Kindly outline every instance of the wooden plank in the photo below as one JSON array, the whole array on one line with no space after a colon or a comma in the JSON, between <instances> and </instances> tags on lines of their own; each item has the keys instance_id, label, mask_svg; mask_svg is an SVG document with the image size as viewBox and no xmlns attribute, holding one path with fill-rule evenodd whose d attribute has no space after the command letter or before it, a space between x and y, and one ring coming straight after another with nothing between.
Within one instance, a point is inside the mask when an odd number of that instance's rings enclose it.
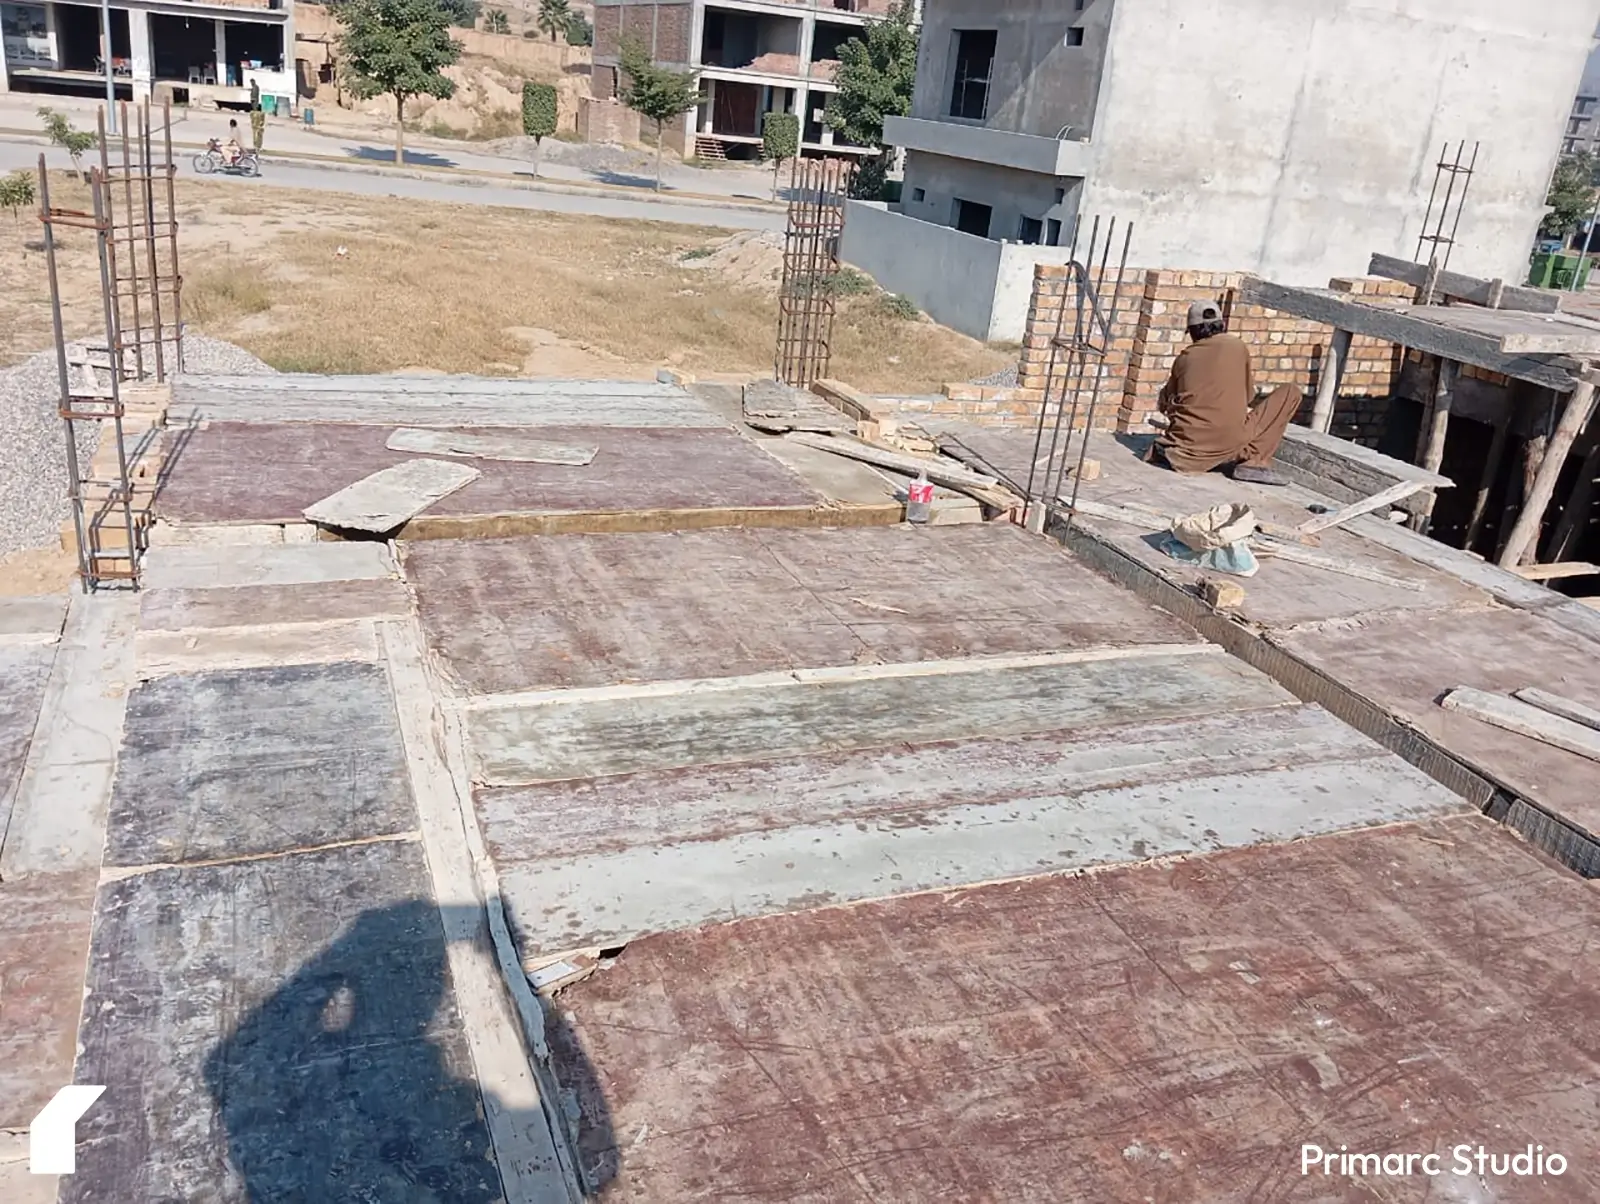
<instances>
[{"instance_id":1,"label":"wooden plank","mask_svg":"<svg viewBox=\"0 0 1600 1204\"><path fill-rule=\"evenodd\" d=\"M1485 306L1536 313L1554 313L1559 311L1560 294L1545 290L1504 286L1502 282L1486 281L1457 272L1439 271L1435 285L1436 294ZM1428 266L1376 253L1371 256L1367 274L1401 282L1420 288L1425 288L1429 274ZM1495 284L1500 284L1497 306Z\"/></svg>"},{"instance_id":2,"label":"wooden plank","mask_svg":"<svg viewBox=\"0 0 1600 1204\"><path fill-rule=\"evenodd\" d=\"M1384 573L1349 560L1336 558L1309 551L1299 546L1264 535L1257 535L1254 540L1254 549L1257 554L1328 571L1342 576L1381 584L1413 592L1423 592L1426 587L1424 583Z\"/></svg>"},{"instance_id":3,"label":"wooden plank","mask_svg":"<svg viewBox=\"0 0 1600 1204\"><path fill-rule=\"evenodd\" d=\"M1585 562L1556 562L1556 563L1528 565L1515 567L1510 570L1525 579L1532 581L1542 581L1600 574L1600 566Z\"/></svg>"},{"instance_id":4,"label":"wooden plank","mask_svg":"<svg viewBox=\"0 0 1600 1204\"><path fill-rule=\"evenodd\" d=\"M1417 315L1426 308L1387 309L1357 301L1334 291L1283 286L1247 276L1239 287L1239 303L1259 305L1357 334L1377 338L1537 384L1565 393L1574 389L1576 362L1528 355L1510 355L1500 351L1499 340L1473 331L1445 326Z\"/></svg>"},{"instance_id":5,"label":"wooden plank","mask_svg":"<svg viewBox=\"0 0 1600 1204\"><path fill-rule=\"evenodd\" d=\"M533 535L641 533L735 528L780 529L860 528L897 525L904 520L904 505L888 502L874 505L822 505L812 506L659 508L606 511L569 511L505 513L484 515L420 515L407 522L396 535L402 540L478 539Z\"/></svg>"},{"instance_id":6,"label":"wooden plank","mask_svg":"<svg viewBox=\"0 0 1600 1204\"><path fill-rule=\"evenodd\" d=\"M360 395L384 397L431 395L451 396L469 393L515 397L624 396L683 399L688 395L676 386L654 381L617 381L563 378L526 379L459 374L419 375L393 374L340 375L293 373L271 373L254 375L184 375L175 382L174 396L187 397L206 392L234 392L253 395L294 393Z\"/></svg>"},{"instance_id":7,"label":"wooden plank","mask_svg":"<svg viewBox=\"0 0 1600 1204\"><path fill-rule=\"evenodd\" d=\"M928 480L936 484L958 489L973 488L989 489L1000 485L995 478L982 475L939 459L913 455L884 448L856 439L815 435L804 432L797 432L787 437L790 441L883 468L905 473L914 477L920 472L926 472Z\"/></svg>"},{"instance_id":8,"label":"wooden plank","mask_svg":"<svg viewBox=\"0 0 1600 1204\"><path fill-rule=\"evenodd\" d=\"M309 520L322 526L345 530L355 530L381 534L395 530L442 498L466 486L482 474L471 466L436 460L412 460L380 470L305 508L303 514Z\"/></svg>"},{"instance_id":9,"label":"wooden plank","mask_svg":"<svg viewBox=\"0 0 1600 1204\"><path fill-rule=\"evenodd\" d=\"M255 586L281 586L351 580L377 580L397 576L388 547L372 541L338 542L290 545L274 544L238 546L163 546L146 552L142 573L144 587L151 590L175 588L198 589Z\"/></svg>"},{"instance_id":10,"label":"wooden plank","mask_svg":"<svg viewBox=\"0 0 1600 1204\"><path fill-rule=\"evenodd\" d=\"M1551 436L1519 516L1498 559L1500 566L1508 568L1519 564L1525 554L1536 548L1544 513L1549 504L1570 449L1578 436L1588 423L1595 408L1597 390L1595 384L1585 381L1570 395L1555 431Z\"/></svg>"},{"instance_id":11,"label":"wooden plank","mask_svg":"<svg viewBox=\"0 0 1600 1204\"><path fill-rule=\"evenodd\" d=\"M1529 704L1600 732L1600 711L1564 697L1536 688L1531 687L1513 692L1514 697Z\"/></svg>"},{"instance_id":12,"label":"wooden plank","mask_svg":"<svg viewBox=\"0 0 1600 1204\"><path fill-rule=\"evenodd\" d=\"M552 1100L533 1069L527 1037L509 991L516 987L504 974L507 959L520 980L520 965L493 937L464 826L474 822L439 749L443 727L424 667L425 651L412 623L384 623L382 636L433 892L444 930L451 978L508 1204L570 1204L584 1197L565 1142L557 1138L559 1101Z\"/></svg>"},{"instance_id":13,"label":"wooden plank","mask_svg":"<svg viewBox=\"0 0 1600 1204\"><path fill-rule=\"evenodd\" d=\"M1340 329L1335 331L1329 343L1322 361L1310 429L1322 433L1329 433L1345 365L1348 359L1353 336L1349 331Z\"/></svg>"},{"instance_id":14,"label":"wooden plank","mask_svg":"<svg viewBox=\"0 0 1600 1204\"><path fill-rule=\"evenodd\" d=\"M737 763L825 751L910 744L1212 714L1220 710L1281 706L1291 699L1274 684L1237 661L1185 648L1125 655L1119 650L1002 668L959 662L947 662L943 672L903 672L928 666L866 666L855 672L812 673L813 680L775 680L758 686L716 680L669 692L644 688L560 692L478 701L467 717L477 783L506 786L700 765Z\"/></svg>"},{"instance_id":15,"label":"wooden plank","mask_svg":"<svg viewBox=\"0 0 1600 1204\"><path fill-rule=\"evenodd\" d=\"M385 444L386 449L428 455L458 456L505 461L581 466L591 463L597 454L597 448L569 445L514 435L486 435L402 427L391 434Z\"/></svg>"},{"instance_id":16,"label":"wooden plank","mask_svg":"<svg viewBox=\"0 0 1600 1204\"><path fill-rule=\"evenodd\" d=\"M141 682L169 675L236 669L376 660L378 656L373 622L362 619L184 631L140 631L136 637L135 675Z\"/></svg>"},{"instance_id":17,"label":"wooden plank","mask_svg":"<svg viewBox=\"0 0 1600 1204\"><path fill-rule=\"evenodd\" d=\"M1437 473L1442 465L1448 433L1449 421L1459 375L1460 367L1454 360L1437 360L1433 394L1416 461L1427 471ZM1414 528L1424 533L1429 529L1436 494L1429 492L1415 509L1412 519Z\"/></svg>"},{"instance_id":18,"label":"wooden plank","mask_svg":"<svg viewBox=\"0 0 1600 1204\"><path fill-rule=\"evenodd\" d=\"M1289 425L1275 459L1355 490L1362 497L1371 495L1393 483L1403 480L1415 481L1429 488L1450 488L1454 482L1449 478L1352 442L1296 425Z\"/></svg>"},{"instance_id":19,"label":"wooden plank","mask_svg":"<svg viewBox=\"0 0 1600 1204\"><path fill-rule=\"evenodd\" d=\"M1595 479L1600 473L1600 430L1593 435L1594 441L1581 464L1576 481L1561 514L1550 544L1550 554L1559 562L1580 546L1591 522L1591 509Z\"/></svg>"},{"instance_id":20,"label":"wooden plank","mask_svg":"<svg viewBox=\"0 0 1600 1204\"><path fill-rule=\"evenodd\" d=\"M1527 703L1469 687L1459 687L1447 694L1439 704L1446 709L1462 713L1484 722L1566 751L1600 761L1600 732Z\"/></svg>"},{"instance_id":21,"label":"wooden plank","mask_svg":"<svg viewBox=\"0 0 1600 1204\"><path fill-rule=\"evenodd\" d=\"M844 382L834 379L827 378L813 382L811 390L826 400L847 416L858 421L869 421L881 423L892 421L894 412L891 408L881 403Z\"/></svg>"},{"instance_id":22,"label":"wooden plank","mask_svg":"<svg viewBox=\"0 0 1600 1204\"><path fill-rule=\"evenodd\" d=\"M1352 519L1389 506L1424 488L1423 484L1413 481L1401 481L1381 492L1359 502L1352 503L1339 510L1317 516L1299 525L1298 534L1309 535L1338 526Z\"/></svg>"},{"instance_id":23,"label":"wooden plank","mask_svg":"<svg viewBox=\"0 0 1600 1204\"><path fill-rule=\"evenodd\" d=\"M1494 433L1479 483L1464 542L1465 549L1473 548L1481 531L1486 512L1488 498L1499 473L1509 439L1512 415L1505 413L1495 425Z\"/></svg>"}]
</instances>

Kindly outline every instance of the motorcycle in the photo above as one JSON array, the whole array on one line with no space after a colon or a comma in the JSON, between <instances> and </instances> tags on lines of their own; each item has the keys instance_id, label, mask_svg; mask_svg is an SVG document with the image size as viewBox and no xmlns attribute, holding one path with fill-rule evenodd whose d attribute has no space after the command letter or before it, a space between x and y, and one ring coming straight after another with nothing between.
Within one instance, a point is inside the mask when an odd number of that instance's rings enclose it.
<instances>
[{"instance_id":1,"label":"motorcycle","mask_svg":"<svg viewBox=\"0 0 1600 1204\"><path fill-rule=\"evenodd\" d=\"M214 138L209 140L206 151L193 157L193 168L199 174L212 174L218 172L249 177L260 176L259 154L253 149L241 148L238 158L230 165L219 139Z\"/></svg>"}]
</instances>

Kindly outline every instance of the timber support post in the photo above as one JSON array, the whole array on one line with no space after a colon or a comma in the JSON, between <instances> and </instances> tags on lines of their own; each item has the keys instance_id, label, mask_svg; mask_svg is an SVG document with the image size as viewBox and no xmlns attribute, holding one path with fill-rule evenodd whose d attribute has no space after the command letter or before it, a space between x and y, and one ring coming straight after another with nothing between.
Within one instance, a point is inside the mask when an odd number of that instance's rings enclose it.
<instances>
[{"instance_id":1,"label":"timber support post","mask_svg":"<svg viewBox=\"0 0 1600 1204\"><path fill-rule=\"evenodd\" d=\"M1564 411L1549 441L1525 499L1522 510L1498 559L1500 568L1513 568L1522 562L1522 556L1536 546L1543 515L1552 497L1562 468L1569 452L1579 434L1587 424L1595 406L1596 385L1584 378L1569 396Z\"/></svg>"}]
</instances>

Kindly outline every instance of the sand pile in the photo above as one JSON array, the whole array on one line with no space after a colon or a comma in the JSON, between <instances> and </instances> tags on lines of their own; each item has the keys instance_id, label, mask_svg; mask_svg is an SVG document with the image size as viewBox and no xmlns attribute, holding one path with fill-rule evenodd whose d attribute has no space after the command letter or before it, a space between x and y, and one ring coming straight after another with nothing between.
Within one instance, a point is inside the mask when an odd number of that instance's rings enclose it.
<instances>
[{"instance_id":1,"label":"sand pile","mask_svg":"<svg viewBox=\"0 0 1600 1204\"><path fill-rule=\"evenodd\" d=\"M687 252L680 259L680 266L690 269L712 271L734 286L764 291L774 291L782 280L784 235L770 231L744 231L716 241L699 250Z\"/></svg>"}]
</instances>

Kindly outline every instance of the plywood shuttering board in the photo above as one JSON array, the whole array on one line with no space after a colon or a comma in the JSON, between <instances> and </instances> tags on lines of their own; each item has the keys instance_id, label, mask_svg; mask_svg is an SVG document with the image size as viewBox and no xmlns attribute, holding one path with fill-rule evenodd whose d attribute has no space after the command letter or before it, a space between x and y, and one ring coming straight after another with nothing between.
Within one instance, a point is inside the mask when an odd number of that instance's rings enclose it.
<instances>
[{"instance_id":1,"label":"plywood shuttering board","mask_svg":"<svg viewBox=\"0 0 1600 1204\"><path fill-rule=\"evenodd\" d=\"M961 526L923 530L905 527L856 530L700 532L418 543L406 549L406 572L416 591L429 642L467 693L481 693L737 675L787 669L1053 651L1108 645L1200 642L1190 628L1091 572L1056 546L1009 526Z\"/></svg>"},{"instance_id":2,"label":"plywood shuttering board","mask_svg":"<svg viewBox=\"0 0 1600 1204\"><path fill-rule=\"evenodd\" d=\"M814 506L823 499L754 442L729 429L626 428L578 427L541 428L540 438L598 449L587 465L525 463L476 459L459 461L482 470L479 479L429 507L428 516L727 507ZM398 418L393 425L211 423L187 436L156 504L161 518L180 523L301 522L303 509L366 476L411 458L385 446L394 429L406 422ZM513 430L498 428L477 433L516 434Z\"/></svg>"}]
</instances>

